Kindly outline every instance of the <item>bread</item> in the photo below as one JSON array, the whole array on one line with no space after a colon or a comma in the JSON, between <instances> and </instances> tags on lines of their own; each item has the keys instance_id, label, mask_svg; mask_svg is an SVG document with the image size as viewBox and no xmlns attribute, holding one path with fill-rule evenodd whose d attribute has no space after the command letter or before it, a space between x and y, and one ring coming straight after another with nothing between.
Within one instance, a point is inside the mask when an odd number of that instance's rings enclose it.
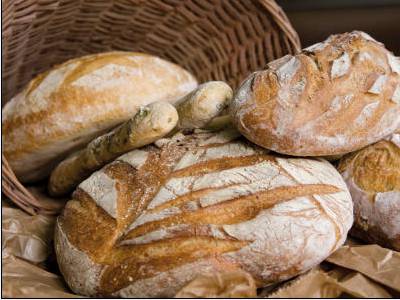
<instances>
[{"instance_id":1,"label":"bread","mask_svg":"<svg viewBox=\"0 0 400 300\"><path fill-rule=\"evenodd\" d=\"M218 116L213 119L202 128L202 129L212 131L218 131L224 129L230 128L234 128L231 118L229 114L225 114L225 115Z\"/></svg>"},{"instance_id":2,"label":"bread","mask_svg":"<svg viewBox=\"0 0 400 300\"><path fill-rule=\"evenodd\" d=\"M263 147L281 153L299 156L314 156L339 155L354 151L373 143L393 133L400 125L400 60L385 48L383 44L376 41L364 32L356 31L330 36L327 40L307 48L295 56L288 55L269 63L266 70L253 73L244 82L235 95L231 107L232 119L239 131L251 141Z\"/></svg>"},{"instance_id":3,"label":"bread","mask_svg":"<svg viewBox=\"0 0 400 300\"><path fill-rule=\"evenodd\" d=\"M351 193L354 204L354 217L355 221L351 232L355 236L360 238L367 242L380 244L384 247L390 248L400 251L400 131L385 139L342 158L339 165L339 169Z\"/></svg>"},{"instance_id":4,"label":"bread","mask_svg":"<svg viewBox=\"0 0 400 300\"><path fill-rule=\"evenodd\" d=\"M334 167L323 159L285 158L269 155L267 151L239 138L236 131L230 130L214 134L206 131L197 131L191 135L178 134L171 138L159 141L152 145L127 153L97 172L80 184L57 221L55 236L55 249L60 270L69 286L74 292L85 295L128 297L171 297L197 275L220 271L241 270L248 272L255 278L258 286L287 279L305 271L321 262L344 242L352 223L352 202L344 181Z\"/></svg>"},{"instance_id":5,"label":"bread","mask_svg":"<svg viewBox=\"0 0 400 300\"><path fill-rule=\"evenodd\" d=\"M102 167L107 163L115 159L122 154L151 143L167 135L178 124L178 113L174 106L168 103L169 102L154 102L144 107L141 107L134 117L119 126L110 132L94 139L83 149L75 153L60 163L52 172L50 177L48 190L52 196L62 196L72 191L76 186L90 175L94 171Z\"/></svg>"},{"instance_id":6,"label":"bread","mask_svg":"<svg viewBox=\"0 0 400 300\"><path fill-rule=\"evenodd\" d=\"M198 86L195 78L185 70L176 65L154 56L131 52L110 52L100 54L90 55L70 60L38 76L19 94L6 104L3 110L2 132L3 150L18 178L23 182L34 181L46 177L55 165L69 153L80 148L95 137L107 131L132 117L140 107L156 101L168 101L173 103Z\"/></svg>"},{"instance_id":7,"label":"bread","mask_svg":"<svg viewBox=\"0 0 400 300\"><path fill-rule=\"evenodd\" d=\"M229 85L222 81L210 81L200 85L193 91L179 100L176 107L179 115L178 129L189 129L202 128L204 127L223 112L231 102L233 95L233 91Z\"/></svg>"}]
</instances>

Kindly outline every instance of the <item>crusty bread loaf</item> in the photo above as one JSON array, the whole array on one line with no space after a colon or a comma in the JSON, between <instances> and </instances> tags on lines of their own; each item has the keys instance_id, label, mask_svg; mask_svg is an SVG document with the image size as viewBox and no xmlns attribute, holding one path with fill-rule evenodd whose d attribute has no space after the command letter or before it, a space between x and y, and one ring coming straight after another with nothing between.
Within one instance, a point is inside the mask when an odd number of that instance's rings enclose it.
<instances>
[{"instance_id":1,"label":"crusty bread loaf","mask_svg":"<svg viewBox=\"0 0 400 300\"><path fill-rule=\"evenodd\" d=\"M370 243L377 243L385 247L392 248L400 252L400 131L385 139L354 153L348 155L342 158L339 165L339 169L351 193L354 204L354 217L355 221L352 230L352 234Z\"/></svg>"},{"instance_id":2,"label":"crusty bread loaf","mask_svg":"<svg viewBox=\"0 0 400 300\"><path fill-rule=\"evenodd\" d=\"M200 274L241 269L251 274L259 286L289 278L305 271L319 263L342 244L352 223L352 202L344 181L334 167L322 159L285 158L268 155L267 151L254 145L239 137L235 130L227 130L215 134L205 131L197 131L191 135L177 134L170 139L163 139L152 145L127 153L97 172L80 184L56 223L55 246L59 267L68 284L74 292L85 295L98 295L130 297L170 297L196 276Z\"/></svg>"},{"instance_id":3,"label":"crusty bread loaf","mask_svg":"<svg viewBox=\"0 0 400 300\"><path fill-rule=\"evenodd\" d=\"M168 101L173 103L192 90L197 86L195 78L186 71L174 64L153 56L140 53L126 52L111 52L102 54L90 55L68 61L33 79L25 89L4 106L2 126L3 151L19 179L24 182L37 180L47 176L56 163L66 156L66 154L80 147L98 135L107 131L118 124L132 117L140 107L156 101Z\"/></svg>"},{"instance_id":4,"label":"crusty bread loaf","mask_svg":"<svg viewBox=\"0 0 400 300\"><path fill-rule=\"evenodd\" d=\"M363 32L355 32L333 35L325 41L307 48L295 56L288 55L270 63L266 70L253 73L242 85L237 92L232 102L231 109L233 120L240 132L253 142L268 149L289 155L308 156L339 155L354 151L373 143L394 132L400 125L400 60L379 43Z\"/></svg>"}]
</instances>

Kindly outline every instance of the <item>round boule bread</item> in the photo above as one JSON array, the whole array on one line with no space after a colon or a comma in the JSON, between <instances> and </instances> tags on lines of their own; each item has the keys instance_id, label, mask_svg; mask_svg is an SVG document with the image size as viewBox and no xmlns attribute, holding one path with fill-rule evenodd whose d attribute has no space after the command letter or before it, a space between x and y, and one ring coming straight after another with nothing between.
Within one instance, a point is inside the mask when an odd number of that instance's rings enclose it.
<instances>
[{"instance_id":1,"label":"round boule bread","mask_svg":"<svg viewBox=\"0 0 400 300\"><path fill-rule=\"evenodd\" d=\"M400 132L392 135L387 138L354 153L348 155L342 158L339 164L339 169L351 193L354 204L354 223L351 234L371 243L377 243L383 246L400 251Z\"/></svg>"},{"instance_id":2,"label":"round boule bread","mask_svg":"<svg viewBox=\"0 0 400 300\"><path fill-rule=\"evenodd\" d=\"M352 202L345 183L335 168L323 159L286 158L269 155L265 149L255 146L239 136L237 131L231 129L215 133L197 130L191 135L176 134L172 138L159 140L154 144L125 154L81 183L57 220L55 235L55 249L60 270L71 289L76 293L89 296L144 297L171 297L185 285L198 275L220 271L243 270L251 274L259 286L288 279L301 273L318 264L343 244L353 221Z\"/></svg>"},{"instance_id":3,"label":"round boule bread","mask_svg":"<svg viewBox=\"0 0 400 300\"><path fill-rule=\"evenodd\" d=\"M299 156L329 156L349 153L376 142L395 131L400 125L400 59L387 50L384 45L376 41L364 32L355 31L331 36L325 41L311 46L294 56L288 55L269 63L266 70L256 72L249 76L238 90L232 102L231 109L232 118L239 131L251 141L268 149L281 153Z\"/></svg>"},{"instance_id":4,"label":"round boule bread","mask_svg":"<svg viewBox=\"0 0 400 300\"><path fill-rule=\"evenodd\" d=\"M24 182L35 181L47 176L55 165L67 155L100 134L105 132L133 116L140 107L156 101L168 101L173 103L197 87L197 82L192 75L177 65L154 56L132 52L110 52L85 56L70 60L38 76L30 82L24 90L7 103L3 109L2 131L3 151L17 177Z\"/></svg>"}]
</instances>

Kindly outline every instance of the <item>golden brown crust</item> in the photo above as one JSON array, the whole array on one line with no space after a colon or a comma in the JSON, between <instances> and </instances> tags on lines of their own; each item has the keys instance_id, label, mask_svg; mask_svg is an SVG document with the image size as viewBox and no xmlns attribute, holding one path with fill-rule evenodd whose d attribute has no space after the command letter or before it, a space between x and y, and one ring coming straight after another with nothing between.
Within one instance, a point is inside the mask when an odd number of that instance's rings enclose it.
<instances>
[{"instance_id":1,"label":"golden brown crust","mask_svg":"<svg viewBox=\"0 0 400 300\"><path fill-rule=\"evenodd\" d=\"M100 289L103 294L107 295L126 287L133 281L142 280L177 267L194 261L202 258L211 256L216 257L220 254L240 249L247 243L242 241L238 241L232 240L228 241L224 240L219 240L209 237L194 236L188 237L169 239L164 241L153 243L151 247L147 245L143 246L124 246L114 249L113 261L111 265L105 268L100 284ZM143 264L147 264L145 268L141 267Z\"/></svg>"},{"instance_id":2,"label":"golden brown crust","mask_svg":"<svg viewBox=\"0 0 400 300\"><path fill-rule=\"evenodd\" d=\"M176 135L159 147L148 146L120 158L108 165L81 184L59 219L60 227L71 245L88 256L91 262L102 269L95 285L96 295L117 295L140 296L139 288L154 284L153 296L169 296L196 274L229 268L249 271L259 284L286 279L303 271L318 262L342 244L351 223L351 201L343 183L333 167L326 162L313 160L289 160L268 155L266 151L241 140L227 140L225 135L200 131L191 135ZM109 217L102 217L108 229L99 237L91 218L96 218L99 210ZM293 248L300 247L301 251L290 250L291 243L284 242L295 237L278 237L290 233L302 241ZM91 212L84 213L77 209L82 201ZM68 279L79 278L79 274L66 273ZM93 294L91 289L80 289L75 292ZM78 233L90 234L94 237L86 239ZM293 256L293 258L278 259L276 255ZM335 217L327 212L327 205L334 211ZM273 251L270 242L283 251ZM293 168L299 170L302 175L292 174ZM271 219L262 219L265 214L271 214ZM116 200L116 208L107 205ZM264 227L266 232L252 232ZM322 247L316 246L321 240L325 241ZM288 220L281 224L276 223L280 220ZM61 251L58 256L68 255ZM294 226L288 231L285 226Z\"/></svg>"},{"instance_id":3,"label":"golden brown crust","mask_svg":"<svg viewBox=\"0 0 400 300\"><path fill-rule=\"evenodd\" d=\"M117 228L117 222L112 218L93 202L89 195L82 190L78 189L75 193L74 197L80 201L74 200L68 202L61 219L63 228L68 233L68 237L71 243L78 248L86 252L91 256L101 256L107 243ZM88 225L88 220L90 220L91 225Z\"/></svg>"},{"instance_id":4,"label":"golden brown crust","mask_svg":"<svg viewBox=\"0 0 400 300\"><path fill-rule=\"evenodd\" d=\"M345 156L341 160L338 167L348 186L354 202L354 214L355 222L352 230L352 234L368 242L377 243L385 247L392 248L398 250L400 249L400 146L393 141L398 139L400 134L395 134L390 137L356 152Z\"/></svg>"},{"instance_id":5,"label":"golden brown crust","mask_svg":"<svg viewBox=\"0 0 400 300\"><path fill-rule=\"evenodd\" d=\"M386 140L382 140L377 143L344 157L340 162L338 167L340 171L344 172L351 163L352 176L355 183L363 190L369 193L387 192L393 190L400 190L400 147L391 142Z\"/></svg>"},{"instance_id":6,"label":"golden brown crust","mask_svg":"<svg viewBox=\"0 0 400 300\"><path fill-rule=\"evenodd\" d=\"M278 188L232 200L228 200L223 203L204 208L199 209L194 212L189 209L182 208L183 213L141 225L132 230L126 235L126 239L130 239L147 233L155 230L174 225L185 224L214 224L219 225L240 223L252 219L263 210L272 207L282 201L287 201L294 198L316 194L326 194L338 192L338 188L328 185L314 185L287 187ZM192 199L184 199L187 200L194 200ZM178 197L176 200L180 200Z\"/></svg>"},{"instance_id":7,"label":"golden brown crust","mask_svg":"<svg viewBox=\"0 0 400 300\"><path fill-rule=\"evenodd\" d=\"M193 76L178 66L153 56L130 52L111 52L100 54L90 55L68 61L33 79L23 92L14 97L3 109L3 151L17 175L22 181L31 181L47 175L56 161L60 161L68 153L81 146L99 134L132 117L139 107L157 101L168 101L172 103L196 87L197 83Z\"/></svg>"},{"instance_id":8,"label":"golden brown crust","mask_svg":"<svg viewBox=\"0 0 400 300\"><path fill-rule=\"evenodd\" d=\"M268 149L289 155L308 156L339 155L354 151L375 142L392 133L400 126L400 60L366 34L361 32L353 32L331 36L325 41L305 49L295 56L288 55L269 64L266 70L254 73L246 80L236 93L231 108L232 118L240 132L253 142Z\"/></svg>"}]
</instances>

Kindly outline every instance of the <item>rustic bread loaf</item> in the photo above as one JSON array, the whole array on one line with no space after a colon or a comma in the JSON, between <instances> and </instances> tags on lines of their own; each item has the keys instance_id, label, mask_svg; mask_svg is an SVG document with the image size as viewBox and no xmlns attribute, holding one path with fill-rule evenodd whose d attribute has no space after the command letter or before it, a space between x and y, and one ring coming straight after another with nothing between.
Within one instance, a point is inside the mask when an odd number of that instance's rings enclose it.
<instances>
[{"instance_id":1,"label":"rustic bread loaf","mask_svg":"<svg viewBox=\"0 0 400 300\"><path fill-rule=\"evenodd\" d=\"M354 217L355 221L352 230L352 234L368 242L377 243L385 247L392 248L400 252L400 132L394 134L386 139L380 141L361 150L343 157L340 162L339 169L351 193L354 204Z\"/></svg>"},{"instance_id":2,"label":"rustic bread loaf","mask_svg":"<svg viewBox=\"0 0 400 300\"><path fill-rule=\"evenodd\" d=\"M266 70L253 73L241 86L232 101L231 112L233 120L240 132L253 142L268 149L289 155L308 156L339 155L354 151L375 142L392 133L400 126L400 60L379 43L363 32L356 31L332 36L325 41L307 48L295 56L288 55L270 63Z\"/></svg>"},{"instance_id":3,"label":"rustic bread loaf","mask_svg":"<svg viewBox=\"0 0 400 300\"><path fill-rule=\"evenodd\" d=\"M196 80L191 74L174 64L153 56L140 53L126 52L111 52L102 54L90 55L68 61L33 79L25 89L6 104L3 110L2 132L3 151L20 181L34 181L47 176L55 164L71 152L79 148L98 135L107 131L118 124L132 117L140 107L156 101L168 101L173 103L192 90L197 86Z\"/></svg>"},{"instance_id":4,"label":"rustic bread loaf","mask_svg":"<svg viewBox=\"0 0 400 300\"><path fill-rule=\"evenodd\" d=\"M253 145L239 137L236 130L227 130L215 134L205 131L197 131L191 135L177 134L169 139L163 139L152 145L127 153L97 172L80 184L56 223L55 248L60 269L68 284L74 292L85 295L119 296L126 297L170 297L197 275L216 271L243 270L251 274L259 286L289 278L305 271L319 263L342 244L353 221L352 202L345 183L334 167L322 159L285 158L268 155L266 150Z\"/></svg>"}]
</instances>

